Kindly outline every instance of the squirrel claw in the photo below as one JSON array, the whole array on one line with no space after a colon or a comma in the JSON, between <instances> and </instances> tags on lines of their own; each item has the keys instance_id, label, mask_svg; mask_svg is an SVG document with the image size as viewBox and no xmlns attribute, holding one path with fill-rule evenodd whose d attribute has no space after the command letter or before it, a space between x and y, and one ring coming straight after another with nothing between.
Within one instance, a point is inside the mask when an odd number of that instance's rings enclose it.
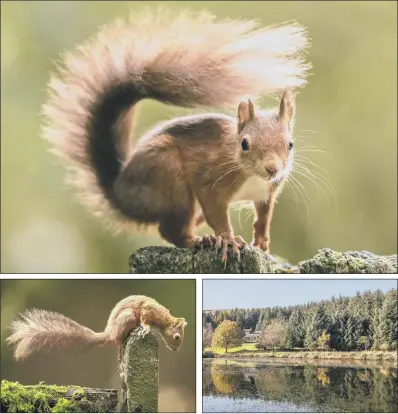
<instances>
[{"instance_id":1,"label":"squirrel claw","mask_svg":"<svg viewBox=\"0 0 398 414\"><path fill-rule=\"evenodd\" d=\"M221 261L225 264L224 269L228 258L228 246L232 246L232 256L237 258L238 261L240 261L240 250L247 245L247 244L241 236L226 237L222 235L217 237L216 247L218 251L218 249L222 249L222 254Z\"/></svg>"},{"instance_id":2,"label":"squirrel claw","mask_svg":"<svg viewBox=\"0 0 398 414\"><path fill-rule=\"evenodd\" d=\"M213 235L204 235L201 240L201 246L204 247L213 247L216 243L217 240L215 236Z\"/></svg>"},{"instance_id":3,"label":"squirrel claw","mask_svg":"<svg viewBox=\"0 0 398 414\"><path fill-rule=\"evenodd\" d=\"M202 238L204 244L211 247L214 247L216 243L216 237L213 235L207 235L203 236L203 240Z\"/></svg>"},{"instance_id":4,"label":"squirrel claw","mask_svg":"<svg viewBox=\"0 0 398 414\"><path fill-rule=\"evenodd\" d=\"M197 237L196 241L195 242L195 246L193 246L197 249L201 249L201 250L206 247L214 247L214 246L216 243L216 237L213 235L205 235L202 237Z\"/></svg>"},{"instance_id":5,"label":"squirrel claw","mask_svg":"<svg viewBox=\"0 0 398 414\"><path fill-rule=\"evenodd\" d=\"M141 325L136 329L136 333L139 338L143 339L150 331L150 327L147 325Z\"/></svg>"}]
</instances>

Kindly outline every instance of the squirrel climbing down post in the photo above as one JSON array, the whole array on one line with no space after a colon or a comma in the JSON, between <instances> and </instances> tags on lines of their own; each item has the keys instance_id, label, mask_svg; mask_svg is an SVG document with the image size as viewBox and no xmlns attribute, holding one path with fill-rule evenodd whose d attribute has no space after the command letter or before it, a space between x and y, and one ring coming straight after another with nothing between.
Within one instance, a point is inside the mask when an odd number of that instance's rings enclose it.
<instances>
[{"instance_id":1,"label":"squirrel climbing down post","mask_svg":"<svg viewBox=\"0 0 398 414\"><path fill-rule=\"evenodd\" d=\"M6 340L7 344L14 346L14 356L16 360L21 360L36 352L58 350L66 351L81 350L91 346L102 346L107 345L122 346L132 331L139 328L138 335L145 336L150 330L160 335L169 349L173 351L178 351L184 339L184 329L187 324L184 318L176 318L170 314L169 310L153 299L145 296L136 295L127 297L116 304L111 313L104 331L97 333L58 313L37 309L28 310L17 319L12 322L10 328L11 334Z\"/></svg>"},{"instance_id":2,"label":"squirrel climbing down post","mask_svg":"<svg viewBox=\"0 0 398 414\"><path fill-rule=\"evenodd\" d=\"M79 190L81 199L93 213L104 218L116 230L127 228L132 224L157 225L161 237L179 247L193 247L214 244L222 248L222 259L226 262L228 244L236 255L246 242L232 231L228 210L229 204L242 200L253 201L256 213L253 244L268 252L270 225L275 201L292 167L293 157L292 127L294 116L294 101L290 90L304 86L309 66L299 55L309 45L305 30L297 24L258 29L256 22L249 20L217 20L208 12L176 14L163 8L156 12L132 16L128 22L119 20L103 29L73 52L65 53L57 74L50 79L48 100L43 107L44 118L43 135L51 143L52 151L61 157L68 169L69 179ZM146 98L183 107L210 107L237 108L237 118L215 112L179 117L158 125L141 138L133 149L130 139L135 104ZM284 90L279 109L265 111L256 109L253 103L260 95ZM213 229L214 235L201 238L194 235L195 226L205 221ZM251 95L251 101L242 99Z\"/></svg>"}]
</instances>

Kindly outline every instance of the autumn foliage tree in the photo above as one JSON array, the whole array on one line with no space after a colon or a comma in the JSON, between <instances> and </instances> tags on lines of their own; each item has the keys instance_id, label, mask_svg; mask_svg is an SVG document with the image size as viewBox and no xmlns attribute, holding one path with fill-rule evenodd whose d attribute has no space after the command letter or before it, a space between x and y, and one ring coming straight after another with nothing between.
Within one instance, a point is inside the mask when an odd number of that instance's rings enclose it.
<instances>
[{"instance_id":1,"label":"autumn foliage tree","mask_svg":"<svg viewBox=\"0 0 398 414\"><path fill-rule=\"evenodd\" d=\"M277 319L272 319L268 325L264 327L263 331L262 331L259 343L259 347L263 348L267 348L271 347L273 350L277 347L281 347L283 343L286 331L286 323L282 322Z\"/></svg>"},{"instance_id":2,"label":"autumn foliage tree","mask_svg":"<svg viewBox=\"0 0 398 414\"><path fill-rule=\"evenodd\" d=\"M224 320L226 321L221 322L214 332L212 340L212 347L221 347L225 348L225 352L228 352L228 348L232 346L238 346L242 344L243 336L242 330L236 322L228 320Z\"/></svg>"},{"instance_id":3,"label":"autumn foliage tree","mask_svg":"<svg viewBox=\"0 0 398 414\"><path fill-rule=\"evenodd\" d=\"M321 335L317 338L317 344L319 349L324 350L328 350L330 345L330 334L327 334L326 330L323 330Z\"/></svg>"}]
</instances>

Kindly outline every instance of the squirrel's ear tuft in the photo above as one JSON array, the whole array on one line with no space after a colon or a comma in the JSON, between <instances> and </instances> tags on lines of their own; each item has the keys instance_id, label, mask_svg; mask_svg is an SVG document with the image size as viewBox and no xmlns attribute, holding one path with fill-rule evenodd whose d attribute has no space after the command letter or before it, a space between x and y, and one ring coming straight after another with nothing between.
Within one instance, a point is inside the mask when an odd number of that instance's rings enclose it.
<instances>
[{"instance_id":1,"label":"squirrel's ear tuft","mask_svg":"<svg viewBox=\"0 0 398 414\"><path fill-rule=\"evenodd\" d=\"M289 128L290 130L291 126L291 122L294 116L294 97L291 91L287 89L283 92L282 98L280 103L279 112L279 117L283 123L285 123Z\"/></svg>"},{"instance_id":2,"label":"squirrel's ear tuft","mask_svg":"<svg viewBox=\"0 0 398 414\"><path fill-rule=\"evenodd\" d=\"M248 102L243 101L239 103L238 110L238 133L240 133L244 127L246 125L255 118L255 111L254 106L250 99L249 98Z\"/></svg>"},{"instance_id":3,"label":"squirrel's ear tuft","mask_svg":"<svg viewBox=\"0 0 398 414\"><path fill-rule=\"evenodd\" d=\"M185 318L177 318L176 326L179 327L180 327L180 326L184 328L187 324L187 321L186 323Z\"/></svg>"}]
</instances>

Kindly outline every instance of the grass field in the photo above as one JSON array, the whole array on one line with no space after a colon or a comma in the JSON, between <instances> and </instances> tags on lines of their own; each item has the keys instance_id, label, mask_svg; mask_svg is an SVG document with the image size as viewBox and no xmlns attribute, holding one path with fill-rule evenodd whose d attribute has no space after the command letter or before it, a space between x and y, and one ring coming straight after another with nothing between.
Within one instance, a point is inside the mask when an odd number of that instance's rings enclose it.
<instances>
[{"instance_id":1,"label":"grass field","mask_svg":"<svg viewBox=\"0 0 398 414\"><path fill-rule=\"evenodd\" d=\"M241 346L228 348L228 353L247 352L260 353L264 353L264 350L260 350L256 348L255 343L243 343ZM221 347L209 347L204 349L206 350L204 351L212 352L215 354L224 354L225 352L225 348ZM294 348L290 351L302 351L305 349L299 348ZM280 351L276 350L275 353L282 352L282 353L286 353L286 351Z\"/></svg>"},{"instance_id":2,"label":"grass field","mask_svg":"<svg viewBox=\"0 0 398 414\"><path fill-rule=\"evenodd\" d=\"M228 353L232 353L249 351L250 352L258 352L259 350L255 347L256 343L245 343L240 346L236 347L228 348ZM213 352L215 354L224 354L225 352L225 348L219 347L207 347L209 348L205 348L205 351Z\"/></svg>"}]
</instances>

